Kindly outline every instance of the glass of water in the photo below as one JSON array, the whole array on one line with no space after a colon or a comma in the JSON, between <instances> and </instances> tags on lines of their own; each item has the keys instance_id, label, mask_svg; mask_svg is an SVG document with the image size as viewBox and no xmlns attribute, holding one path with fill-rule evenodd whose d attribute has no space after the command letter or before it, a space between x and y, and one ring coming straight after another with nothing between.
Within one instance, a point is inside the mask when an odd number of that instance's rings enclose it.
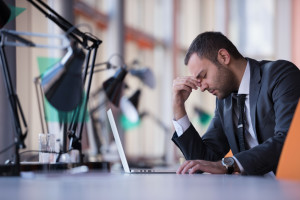
<instances>
[{"instance_id":1,"label":"glass of water","mask_svg":"<svg viewBox=\"0 0 300 200\"><path fill-rule=\"evenodd\" d=\"M54 134L46 133L40 133L39 136L39 162L42 163L55 163L56 155L55 153L51 153L51 152L55 152L55 136Z\"/></svg>"}]
</instances>

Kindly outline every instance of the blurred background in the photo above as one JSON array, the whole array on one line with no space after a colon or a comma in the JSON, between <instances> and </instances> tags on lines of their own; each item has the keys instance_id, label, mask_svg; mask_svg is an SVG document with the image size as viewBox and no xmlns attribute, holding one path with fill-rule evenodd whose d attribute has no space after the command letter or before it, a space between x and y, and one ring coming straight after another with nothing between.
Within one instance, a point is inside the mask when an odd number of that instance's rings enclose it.
<instances>
[{"instance_id":1,"label":"blurred background","mask_svg":"<svg viewBox=\"0 0 300 200\"><path fill-rule=\"evenodd\" d=\"M258 60L267 59L284 59L294 62L299 68L300 64L300 0L294 0L62 0L45 0L46 3L82 31L91 33L103 41L99 48L95 63L103 63L108 61L116 66L121 66L123 61L129 69L149 69L153 75L153 79L148 82L131 74L127 74L124 81L126 85L122 95L128 99L139 90L140 92L137 109L140 116L138 121L130 121L121 108L113 105L104 96L102 86L103 82L115 74L116 69L106 70L94 73L90 98L88 106L88 114L83 133L83 147L86 159L94 161L108 160L113 162L118 160L118 156L106 115L106 109L112 108L121 136L126 153L132 163L143 163L176 164L182 156L181 152L175 147L171 140L174 131L172 123L172 82L175 77L189 74L183 60L188 46L199 33L206 31L220 31L230 39L245 57L250 57ZM61 137L63 130L57 113L47 106L50 111L41 117L37 100L38 96L35 87L34 79L40 75L42 66L53 64L62 57L63 53L52 49L18 48L12 48L8 54L13 79L27 120L29 131L25 142L28 150L38 149L38 134L44 131L42 126L46 124L50 133L54 133ZM16 8L15 19L10 21L4 28L21 31L57 34L62 33L59 28L25 0L8 0L4 2ZM215 104L215 97L206 92L194 91L186 104L186 108L190 119L201 136L205 131L213 114ZM0 146L4 147L13 141L11 118L3 83L0 81L0 128ZM1 164L12 154L13 149L0 155ZM50 39L46 39L46 43L51 44L56 42ZM42 39L32 39L38 41Z\"/></svg>"}]
</instances>

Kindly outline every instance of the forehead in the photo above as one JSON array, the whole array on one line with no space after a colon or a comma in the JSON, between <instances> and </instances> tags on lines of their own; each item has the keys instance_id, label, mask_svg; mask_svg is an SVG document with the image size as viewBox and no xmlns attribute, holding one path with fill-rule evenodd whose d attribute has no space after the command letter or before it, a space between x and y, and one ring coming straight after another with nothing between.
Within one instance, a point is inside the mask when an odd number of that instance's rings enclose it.
<instances>
[{"instance_id":1,"label":"forehead","mask_svg":"<svg viewBox=\"0 0 300 200\"><path fill-rule=\"evenodd\" d=\"M211 61L204 57L200 58L199 57L196 53L193 53L191 56L187 65L189 70L191 74L192 75L196 77L198 75L204 71L208 70L213 64Z\"/></svg>"}]
</instances>

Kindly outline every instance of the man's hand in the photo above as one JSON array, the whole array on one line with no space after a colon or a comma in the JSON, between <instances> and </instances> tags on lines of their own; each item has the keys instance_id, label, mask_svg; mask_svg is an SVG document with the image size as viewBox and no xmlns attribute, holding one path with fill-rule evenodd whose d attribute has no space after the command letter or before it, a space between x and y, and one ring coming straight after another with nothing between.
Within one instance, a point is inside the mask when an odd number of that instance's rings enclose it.
<instances>
[{"instance_id":1,"label":"man's hand","mask_svg":"<svg viewBox=\"0 0 300 200\"><path fill-rule=\"evenodd\" d=\"M173 82L173 108L175 120L177 120L186 115L186 112L184 108L184 104L185 102L188 98L193 89L197 90L200 84L197 80L197 79L191 76L187 76L183 77L177 77Z\"/></svg>"},{"instance_id":2,"label":"man's hand","mask_svg":"<svg viewBox=\"0 0 300 200\"><path fill-rule=\"evenodd\" d=\"M214 174L226 174L227 170L222 164L221 161L214 162L210 161L200 160L187 160L189 161L185 161L179 168L176 173L179 174L184 174L189 173L187 174L192 174L196 173L200 171L209 173Z\"/></svg>"}]
</instances>

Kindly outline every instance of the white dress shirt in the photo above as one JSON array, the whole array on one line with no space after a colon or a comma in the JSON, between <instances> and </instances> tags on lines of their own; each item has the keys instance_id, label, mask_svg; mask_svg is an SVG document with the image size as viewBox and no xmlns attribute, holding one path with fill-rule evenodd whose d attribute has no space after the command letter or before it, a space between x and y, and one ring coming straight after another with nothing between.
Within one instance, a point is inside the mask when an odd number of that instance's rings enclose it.
<instances>
[{"instance_id":1,"label":"white dress shirt","mask_svg":"<svg viewBox=\"0 0 300 200\"><path fill-rule=\"evenodd\" d=\"M239 89L237 94L246 94L245 105L245 114L246 118L245 131L245 141L248 146L250 149L258 145L257 135L255 134L251 120L250 111L249 95L250 87L250 69L249 62L247 62L247 65L242 79L240 84ZM185 116L176 121L174 120L173 119L173 124L178 137L179 137L187 130L191 123L186 114ZM234 108L233 117L235 127L237 127L238 121L238 109L237 104L234 104ZM243 167L237 159L233 156L236 162L239 167L241 172L245 172ZM274 177L274 173L272 171L271 173L267 173Z\"/></svg>"}]
</instances>

